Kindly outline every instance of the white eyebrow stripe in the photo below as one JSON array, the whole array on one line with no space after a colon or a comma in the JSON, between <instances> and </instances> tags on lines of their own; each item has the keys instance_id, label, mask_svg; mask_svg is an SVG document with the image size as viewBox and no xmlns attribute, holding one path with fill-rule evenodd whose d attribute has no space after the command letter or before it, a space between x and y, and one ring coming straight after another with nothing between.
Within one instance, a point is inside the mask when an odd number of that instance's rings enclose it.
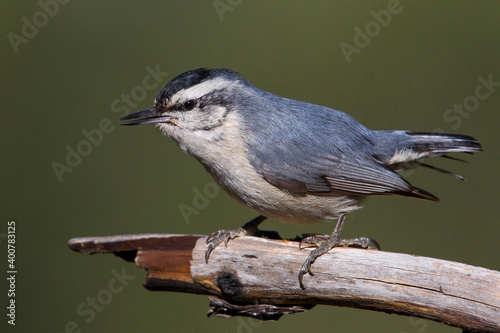
<instances>
[{"instance_id":1,"label":"white eyebrow stripe","mask_svg":"<svg viewBox=\"0 0 500 333\"><path fill-rule=\"evenodd\" d=\"M182 89L172 96L171 103L175 104L180 101L185 101L193 99L197 99L213 91L231 87L239 84L234 81L230 81L223 78L213 78L215 79L208 80L196 85L186 89Z\"/></svg>"}]
</instances>

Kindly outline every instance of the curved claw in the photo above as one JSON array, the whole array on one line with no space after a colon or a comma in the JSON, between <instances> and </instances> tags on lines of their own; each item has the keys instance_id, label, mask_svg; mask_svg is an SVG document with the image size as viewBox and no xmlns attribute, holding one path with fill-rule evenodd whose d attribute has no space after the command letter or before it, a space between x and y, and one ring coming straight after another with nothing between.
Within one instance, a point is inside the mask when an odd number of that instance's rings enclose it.
<instances>
[{"instance_id":1,"label":"curved claw","mask_svg":"<svg viewBox=\"0 0 500 333\"><path fill-rule=\"evenodd\" d=\"M234 230L219 230L213 233L208 237L206 241L208 245L205 254L205 259L208 264L208 260L211 253L220 243L224 242L226 248L229 240L244 235L248 232L243 228L239 228Z\"/></svg>"},{"instance_id":2,"label":"curved claw","mask_svg":"<svg viewBox=\"0 0 500 333\"><path fill-rule=\"evenodd\" d=\"M298 276L299 284L301 289L304 290L305 290L305 288L303 284L303 275L306 273L301 270L300 269Z\"/></svg>"},{"instance_id":3,"label":"curved claw","mask_svg":"<svg viewBox=\"0 0 500 333\"><path fill-rule=\"evenodd\" d=\"M303 243L310 243L308 244L312 243L317 246L318 245L314 242L313 241L314 236L310 236L310 237L303 238L299 243L299 250L302 250L302 247Z\"/></svg>"},{"instance_id":4,"label":"curved claw","mask_svg":"<svg viewBox=\"0 0 500 333\"><path fill-rule=\"evenodd\" d=\"M213 245L213 243L210 243L207 248L205 254L205 260L208 265L209 258L211 253L216 246Z\"/></svg>"},{"instance_id":5,"label":"curved claw","mask_svg":"<svg viewBox=\"0 0 500 333\"><path fill-rule=\"evenodd\" d=\"M313 245L310 246L315 246L317 247L321 245L325 240L329 238L329 236L327 235L314 235L312 236L306 237L302 239L299 243L299 247L300 251L302 248L302 244L304 243L308 243Z\"/></svg>"},{"instance_id":6,"label":"curved claw","mask_svg":"<svg viewBox=\"0 0 500 333\"><path fill-rule=\"evenodd\" d=\"M302 245L303 243L307 243L307 239L310 237L308 237L303 239L299 242L299 250L302 250Z\"/></svg>"},{"instance_id":7,"label":"curved claw","mask_svg":"<svg viewBox=\"0 0 500 333\"><path fill-rule=\"evenodd\" d=\"M305 290L305 287L303 283L303 277L306 272L307 274L307 270L304 270L303 267L299 270L298 278L300 287L303 290Z\"/></svg>"},{"instance_id":8,"label":"curved claw","mask_svg":"<svg viewBox=\"0 0 500 333\"><path fill-rule=\"evenodd\" d=\"M304 290L305 288L303 282L303 276L307 273L308 273L312 276L314 276L314 274L311 270L311 267L312 263L314 260L310 254L306 260L303 264L300 270L298 276L300 288Z\"/></svg>"},{"instance_id":9,"label":"curved claw","mask_svg":"<svg viewBox=\"0 0 500 333\"><path fill-rule=\"evenodd\" d=\"M375 240L371 238L368 238L369 245L368 246L369 250L370 248L380 251L381 249L381 248L378 242ZM374 246L372 247L370 247L370 244Z\"/></svg>"},{"instance_id":10,"label":"curved claw","mask_svg":"<svg viewBox=\"0 0 500 333\"><path fill-rule=\"evenodd\" d=\"M207 264L211 253L223 240L226 247L228 246L228 241L237 237L247 235L254 235L267 234L267 233L271 234L272 238L278 237L280 239L278 232L262 232L258 230L257 226L264 221L267 217L260 215L259 216L248 222L243 226L237 229L233 230L219 230L213 233L207 237L206 242L208 245L205 254L205 260Z\"/></svg>"},{"instance_id":11,"label":"curved claw","mask_svg":"<svg viewBox=\"0 0 500 333\"><path fill-rule=\"evenodd\" d=\"M341 246L347 247L351 246L372 250L381 250L379 243L375 240L371 238L363 237L358 237L360 238L348 239L342 239L340 240L338 245Z\"/></svg>"},{"instance_id":12,"label":"curved claw","mask_svg":"<svg viewBox=\"0 0 500 333\"><path fill-rule=\"evenodd\" d=\"M227 232L228 231L222 229L212 233L208 238L207 236L206 243L208 244L212 242L214 240L218 238Z\"/></svg>"},{"instance_id":13,"label":"curved claw","mask_svg":"<svg viewBox=\"0 0 500 333\"><path fill-rule=\"evenodd\" d=\"M219 230L209 235L211 236L207 237L206 243L208 244L205 254L205 260L207 264L211 253L224 239L224 241L227 248L227 243L229 236L227 231L225 230Z\"/></svg>"}]
</instances>

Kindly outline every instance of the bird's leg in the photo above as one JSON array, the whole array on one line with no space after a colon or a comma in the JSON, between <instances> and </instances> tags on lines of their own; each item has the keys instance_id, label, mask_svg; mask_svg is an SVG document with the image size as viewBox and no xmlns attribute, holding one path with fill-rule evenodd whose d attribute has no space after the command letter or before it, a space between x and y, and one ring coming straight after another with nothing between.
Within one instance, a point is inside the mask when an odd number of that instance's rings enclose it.
<instances>
[{"instance_id":1,"label":"bird's leg","mask_svg":"<svg viewBox=\"0 0 500 333\"><path fill-rule=\"evenodd\" d=\"M233 230L219 230L211 234L207 239L207 243L208 245L205 254L205 259L207 263L211 253L220 243L224 242L226 247L229 240L241 236L251 236L264 237L274 239L282 239L276 231L260 230L259 231L258 226L268 217L260 215L255 218L243 225L243 226Z\"/></svg>"},{"instance_id":2,"label":"bird's leg","mask_svg":"<svg viewBox=\"0 0 500 333\"><path fill-rule=\"evenodd\" d=\"M345 219L346 214L341 214L338 219L336 226L331 236L323 235L317 235L304 238L299 244L299 248L301 249L303 243L313 244L316 248L311 252L299 271L299 275L298 275L300 287L304 290L303 281L303 275L307 273L314 276L314 274L311 270L311 266L317 258L326 253L334 247L345 246L354 246L366 249L373 249L380 250L379 244L373 239L362 237L351 239L340 239L340 235Z\"/></svg>"}]
</instances>

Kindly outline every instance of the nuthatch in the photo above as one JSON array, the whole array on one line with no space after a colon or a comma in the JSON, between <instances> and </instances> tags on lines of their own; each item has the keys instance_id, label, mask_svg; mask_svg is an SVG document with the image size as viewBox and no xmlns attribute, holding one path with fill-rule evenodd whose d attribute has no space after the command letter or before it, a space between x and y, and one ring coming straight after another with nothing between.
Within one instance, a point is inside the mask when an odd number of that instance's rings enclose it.
<instances>
[{"instance_id":1,"label":"nuthatch","mask_svg":"<svg viewBox=\"0 0 500 333\"><path fill-rule=\"evenodd\" d=\"M376 241L363 237L349 240L339 239L346 214L358 209L362 200L368 195L399 195L437 201L437 197L408 183L395 171L422 166L441 171L463 180L462 176L419 162L421 158L440 156L453 152L471 153L483 150L478 141L470 136L455 134L415 132L396 130L371 131L345 113L326 107L280 97L257 88L229 69L198 69L183 73L172 80L158 93L153 108L124 116L120 120L131 120L122 125L154 124L166 135L175 140L185 152L195 157L229 195L261 215L238 229L216 231L207 240L206 261L214 248L222 242L243 235L261 235L257 226L268 217L287 223L305 224L338 218L335 229L331 236L311 236L302 241L316 246L299 270L299 282L303 289L303 275L311 272L310 267L316 258L336 246L357 245L366 248L378 248Z\"/></svg>"}]
</instances>

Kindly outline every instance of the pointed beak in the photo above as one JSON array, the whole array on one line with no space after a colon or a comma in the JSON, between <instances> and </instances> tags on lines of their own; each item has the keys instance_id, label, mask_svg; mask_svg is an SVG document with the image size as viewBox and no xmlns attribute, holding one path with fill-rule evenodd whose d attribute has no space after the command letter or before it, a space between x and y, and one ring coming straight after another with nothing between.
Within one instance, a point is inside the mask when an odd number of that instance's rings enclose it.
<instances>
[{"instance_id":1,"label":"pointed beak","mask_svg":"<svg viewBox=\"0 0 500 333\"><path fill-rule=\"evenodd\" d=\"M118 118L121 120L132 120L121 124L122 125L137 125L155 123L170 122L172 119L172 117L168 115L162 115L157 112L155 108L140 111Z\"/></svg>"}]
</instances>

